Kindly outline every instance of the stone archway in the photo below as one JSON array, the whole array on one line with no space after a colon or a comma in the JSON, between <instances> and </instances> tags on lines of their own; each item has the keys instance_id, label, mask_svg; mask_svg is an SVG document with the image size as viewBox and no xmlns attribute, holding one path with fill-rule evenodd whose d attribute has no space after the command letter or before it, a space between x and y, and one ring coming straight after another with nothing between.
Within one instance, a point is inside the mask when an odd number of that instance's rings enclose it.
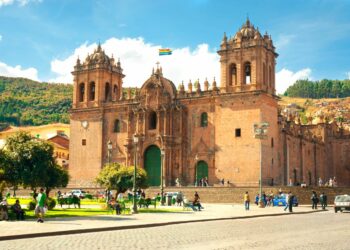
<instances>
[{"instance_id":1,"label":"stone archway","mask_svg":"<svg viewBox=\"0 0 350 250\"><path fill-rule=\"evenodd\" d=\"M147 173L148 179L148 185L151 186L160 186L161 166L161 159L160 150L157 146L153 145L151 145L145 150L144 157L144 168Z\"/></svg>"},{"instance_id":2,"label":"stone archway","mask_svg":"<svg viewBox=\"0 0 350 250\"><path fill-rule=\"evenodd\" d=\"M196 171L196 175L197 181L198 181L203 178L207 177L208 179L208 165L204 160L203 162L202 160L197 163Z\"/></svg>"}]
</instances>

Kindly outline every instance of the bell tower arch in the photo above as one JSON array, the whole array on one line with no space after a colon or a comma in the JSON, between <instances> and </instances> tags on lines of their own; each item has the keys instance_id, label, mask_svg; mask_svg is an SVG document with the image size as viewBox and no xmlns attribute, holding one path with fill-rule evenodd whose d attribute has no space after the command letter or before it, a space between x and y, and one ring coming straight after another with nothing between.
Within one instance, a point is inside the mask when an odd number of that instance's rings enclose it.
<instances>
[{"instance_id":1,"label":"bell tower arch","mask_svg":"<svg viewBox=\"0 0 350 250\"><path fill-rule=\"evenodd\" d=\"M267 33L263 36L260 34L259 29L254 27L248 18L239 30L233 37L228 39L225 32L218 54L220 55L221 73L221 83L220 87L222 92L241 92L261 90L271 94L275 94L275 69L276 59L278 55L275 50L271 37Z\"/></svg>"},{"instance_id":2,"label":"bell tower arch","mask_svg":"<svg viewBox=\"0 0 350 250\"><path fill-rule=\"evenodd\" d=\"M78 58L72 74L73 74L74 78L73 108L84 108L99 107L102 103L106 103L119 100L122 95L122 80L125 76L121 67L120 61L116 62L113 57L111 58L106 55L100 44L99 44L92 55L88 55L82 64Z\"/></svg>"}]
</instances>

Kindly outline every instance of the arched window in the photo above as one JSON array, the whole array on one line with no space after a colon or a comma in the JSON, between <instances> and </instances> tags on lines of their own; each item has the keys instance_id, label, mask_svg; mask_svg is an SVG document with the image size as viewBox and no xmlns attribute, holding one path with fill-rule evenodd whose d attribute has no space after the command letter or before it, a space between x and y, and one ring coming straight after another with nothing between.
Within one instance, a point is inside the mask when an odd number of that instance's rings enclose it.
<instances>
[{"instance_id":1,"label":"arched window","mask_svg":"<svg viewBox=\"0 0 350 250\"><path fill-rule=\"evenodd\" d=\"M110 86L111 85L107 82L105 86L105 101L110 101L111 99Z\"/></svg>"},{"instance_id":2,"label":"arched window","mask_svg":"<svg viewBox=\"0 0 350 250\"><path fill-rule=\"evenodd\" d=\"M149 118L149 128L150 130L155 129L156 129L157 125L157 116L156 112L152 111L151 113L150 111Z\"/></svg>"},{"instance_id":3,"label":"arched window","mask_svg":"<svg viewBox=\"0 0 350 250\"><path fill-rule=\"evenodd\" d=\"M230 78L229 85L232 86L237 84L237 71L236 64L232 64L230 68Z\"/></svg>"},{"instance_id":4,"label":"arched window","mask_svg":"<svg viewBox=\"0 0 350 250\"><path fill-rule=\"evenodd\" d=\"M114 127L113 132L118 133L120 132L120 120L118 119L116 119L114 123Z\"/></svg>"},{"instance_id":5,"label":"arched window","mask_svg":"<svg viewBox=\"0 0 350 250\"><path fill-rule=\"evenodd\" d=\"M273 149L274 145L274 140L275 139L271 138L271 146Z\"/></svg>"},{"instance_id":6,"label":"arched window","mask_svg":"<svg viewBox=\"0 0 350 250\"><path fill-rule=\"evenodd\" d=\"M204 111L201 115L201 125L200 123L201 127L207 127L208 125L208 114L205 112Z\"/></svg>"},{"instance_id":7,"label":"arched window","mask_svg":"<svg viewBox=\"0 0 350 250\"><path fill-rule=\"evenodd\" d=\"M79 102L83 102L84 100L85 89L85 85L84 83L80 83L79 88Z\"/></svg>"},{"instance_id":8,"label":"arched window","mask_svg":"<svg viewBox=\"0 0 350 250\"><path fill-rule=\"evenodd\" d=\"M250 62L246 62L244 65L244 84L250 84L251 82L251 66Z\"/></svg>"},{"instance_id":9,"label":"arched window","mask_svg":"<svg viewBox=\"0 0 350 250\"><path fill-rule=\"evenodd\" d=\"M95 99L95 84L94 82L90 82L89 91L89 99L90 101L94 101Z\"/></svg>"},{"instance_id":10,"label":"arched window","mask_svg":"<svg viewBox=\"0 0 350 250\"><path fill-rule=\"evenodd\" d=\"M116 96L117 94L118 89L117 85L114 85L113 90L113 92Z\"/></svg>"}]
</instances>

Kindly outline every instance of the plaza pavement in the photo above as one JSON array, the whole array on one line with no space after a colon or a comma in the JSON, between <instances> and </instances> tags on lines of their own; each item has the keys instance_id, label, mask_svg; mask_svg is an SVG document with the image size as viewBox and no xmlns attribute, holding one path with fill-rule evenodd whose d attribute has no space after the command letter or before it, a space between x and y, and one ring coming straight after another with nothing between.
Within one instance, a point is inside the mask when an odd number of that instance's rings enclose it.
<instances>
[{"instance_id":1,"label":"plaza pavement","mask_svg":"<svg viewBox=\"0 0 350 250\"><path fill-rule=\"evenodd\" d=\"M234 219L247 219L255 217L272 216L282 216L292 214L283 210L283 207L274 207L258 208L254 203L249 211L245 211L244 206L240 204L202 204L206 208L201 211L183 211L183 208L174 206L165 208L177 208L180 212L164 213L142 213L130 215L114 215L109 214L90 217L51 218L46 220L45 223L38 223L34 220L18 221L0 221L0 241L6 240L61 235L118 230L151 227L194 222L201 221L208 221ZM317 212L321 212L321 209L316 210L312 210L310 206L293 207L293 214L303 214Z\"/></svg>"}]
</instances>

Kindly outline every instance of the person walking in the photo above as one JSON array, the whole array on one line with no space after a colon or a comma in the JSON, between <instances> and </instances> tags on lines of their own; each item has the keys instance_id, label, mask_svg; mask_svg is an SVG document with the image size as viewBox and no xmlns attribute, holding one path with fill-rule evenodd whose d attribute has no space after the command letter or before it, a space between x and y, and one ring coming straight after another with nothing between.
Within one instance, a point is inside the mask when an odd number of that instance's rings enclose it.
<instances>
[{"instance_id":1,"label":"person walking","mask_svg":"<svg viewBox=\"0 0 350 250\"><path fill-rule=\"evenodd\" d=\"M323 210L325 210L325 209L327 205L327 195L322 192L320 196L320 203Z\"/></svg>"},{"instance_id":2,"label":"person walking","mask_svg":"<svg viewBox=\"0 0 350 250\"><path fill-rule=\"evenodd\" d=\"M292 193L290 191L286 194L285 199L285 205L286 203L284 210L285 212L287 210L289 206L289 201L288 203L289 199L289 195Z\"/></svg>"},{"instance_id":3,"label":"person walking","mask_svg":"<svg viewBox=\"0 0 350 250\"><path fill-rule=\"evenodd\" d=\"M37 204L35 210L35 215L36 215L38 219L37 222L43 223L44 221L44 215L45 213L44 208L46 199L46 195L43 188L40 188L40 191L37 197L36 196Z\"/></svg>"},{"instance_id":4,"label":"person walking","mask_svg":"<svg viewBox=\"0 0 350 250\"><path fill-rule=\"evenodd\" d=\"M311 202L312 200L312 209L317 209L317 204L319 201L319 200L315 191L312 191Z\"/></svg>"},{"instance_id":5,"label":"person walking","mask_svg":"<svg viewBox=\"0 0 350 250\"><path fill-rule=\"evenodd\" d=\"M244 195L244 199L245 209L247 212L249 210L250 202L250 198L247 190Z\"/></svg>"},{"instance_id":6,"label":"person walking","mask_svg":"<svg viewBox=\"0 0 350 250\"><path fill-rule=\"evenodd\" d=\"M289 191L288 200L287 199L288 204L289 212L293 212L293 205L294 195L290 192Z\"/></svg>"}]
</instances>

